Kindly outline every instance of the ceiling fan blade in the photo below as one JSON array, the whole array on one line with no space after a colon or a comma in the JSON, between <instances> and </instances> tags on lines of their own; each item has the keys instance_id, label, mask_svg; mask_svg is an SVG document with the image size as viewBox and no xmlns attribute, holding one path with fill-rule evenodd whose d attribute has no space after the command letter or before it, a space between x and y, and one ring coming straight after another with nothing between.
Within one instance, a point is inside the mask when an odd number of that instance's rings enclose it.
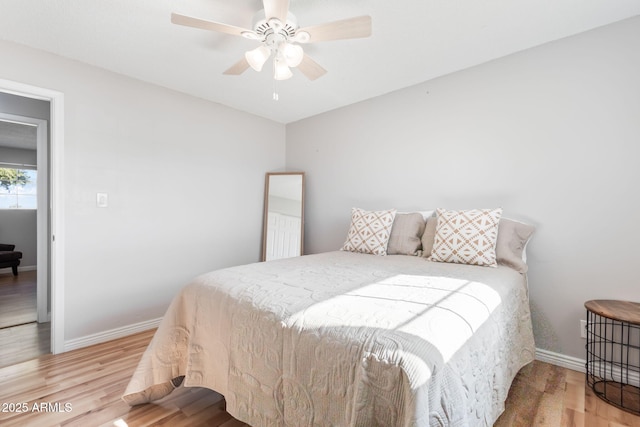
<instances>
[{"instance_id":1,"label":"ceiling fan blade","mask_svg":"<svg viewBox=\"0 0 640 427\"><path fill-rule=\"evenodd\" d=\"M175 13L171 13L171 22L175 24L224 33L233 35L242 36L242 33L248 32L253 33L253 31L231 25L210 21L188 16Z\"/></svg>"},{"instance_id":2,"label":"ceiling fan blade","mask_svg":"<svg viewBox=\"0 0 640 427\"><path fill-rule=\"evenodd\" d=\"M240 60L225 71L224 70L223 74L228 75L239 75L241 74L248 69L250 65L249 64L244 56L243 56L241 60Z\"/></svg>"},{"instance_id":3,"label":"ceiling fan blade","mask_svg":"<svg viewBox=\"0 0 640 427\"><path fill-rule=\"evenodd\" d=\"M289 0L263 0L265 14L267 21L271 18L278 18L282 23L286 22L288 12L289 8Z\"/></svg>"},{"instance_id":4,"label":"ceiling fan blade","mask_svg":"<svg viewBox=\"0 0 640 427\"><path fill-rule=\"evenodd\" d=\"M297 68L310 80L314 80L322 76L328 72L308 55L304 54L302 61Z\"/></svg>"},{"instance_id":5,"label":"ceiling fan blade","mask_svg":"<svg viewBox=\"0 0 640 427\"><path fill-rule=\"evenodd\" d=\"M346 39L370 37L372 30L372 20L370 16L366 15L327 23L303 28L300 29L296 32L307 32L310 36L309 43L324 41Z\"/></svg>"}]
</instances>

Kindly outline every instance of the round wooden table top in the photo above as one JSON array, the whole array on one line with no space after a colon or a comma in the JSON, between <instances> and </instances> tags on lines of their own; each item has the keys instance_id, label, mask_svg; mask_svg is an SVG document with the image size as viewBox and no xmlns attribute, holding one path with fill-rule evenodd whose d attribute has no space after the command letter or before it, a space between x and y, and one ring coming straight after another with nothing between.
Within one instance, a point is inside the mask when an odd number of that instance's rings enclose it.
<instances>
[{"instance_id":1,"label":"round wooden table top","mask_svg":"<svg viewBox=\"0 0 640 427\"><path fill-rule=\"evenodd\" d=\"M640 303L636 303L627 301L615 300L590 300L585 303L585 308L589 311L608 318L634 324L640 325Z\"/></svg>"}]
</instances>

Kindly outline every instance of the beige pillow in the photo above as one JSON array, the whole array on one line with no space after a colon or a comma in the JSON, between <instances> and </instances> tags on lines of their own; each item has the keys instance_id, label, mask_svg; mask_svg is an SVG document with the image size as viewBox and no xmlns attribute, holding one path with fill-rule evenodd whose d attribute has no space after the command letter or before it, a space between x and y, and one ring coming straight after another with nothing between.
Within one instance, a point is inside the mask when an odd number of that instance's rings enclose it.
<instances>
[{"instance_id":1,"label":"beige pillow","mask_svg":"<svg viewBox=\"0 0 640 427\"><path fill-rule=\"evenodd\" d=\"M496 249L499 222L502 214L502 208L495 209L478 209L458 211L451 211L443 209L437 209L438 216L433 248L429 259L433 261L477 265L497 267L495 248Z\"/></svg>"},{"instance_id":2,"label":"beige pillow","mask_svg":"<svg viewBox=\"0 0 640 427\"><path fill-rule=\"evenodd\" d=\"M528 268L523 258L523 251L528 241L531 237L535 229L533 226L520 222L505 218L501 218L499 225L496 252L497 263L503 265L510 267L521 273L526 273Z\"/></svg>"},{"instance_id":3,"label":"beige pillow","mask_svg":"<svg viewBox=\"0 0 640 427\"><path fill-rule=\"evenodd\" d=\"M354 252L365 253L377 255L386 255L388 243L396 213L395 209L380 211L367 211L357 208L352 208L351 223L349 229L347 238L341 250Z\"/></svg>"},{"instance_id":4,"label":"beige pillow","mask_svg":"<svg viewBox=\"0 0 640 427\"><path fill-rule=\"evenodd\" d=\"M422 257L429 257L432 251L435 237L437 222L437 216L433 215L428 217L426 221L425 229L422 236L421 240L422 246Z\"/></svg>"},{"instance_id":5,"label":"beige pillow","mask_svg":"<svg viewBox=\"0 0 640 427\"><path fill-rule=\"evenodd\" d=\"M395 254L406 255L416 255L422 246L421 240L425 227L425 221L421 213L397 213L395 217L390 236L387 249L387 254L391 255Z\"/></svg>"}]
</instances>

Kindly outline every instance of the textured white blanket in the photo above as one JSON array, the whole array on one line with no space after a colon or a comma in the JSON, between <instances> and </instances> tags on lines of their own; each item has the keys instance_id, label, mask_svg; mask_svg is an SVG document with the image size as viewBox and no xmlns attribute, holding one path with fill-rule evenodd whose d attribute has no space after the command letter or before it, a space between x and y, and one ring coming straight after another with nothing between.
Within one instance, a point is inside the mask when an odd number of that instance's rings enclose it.
<instances>
[{"instance_id":1,"label":"textured white blanket","mask_svg":"<svg viewBox=\"0 0 640 427\"><path fill-rule=\"evenodd\" d=\"M266 426L491 426L504 408L504 402L514 376L520 368L534 359L534 346L525 277L506 267L493 268L430 262L424 258L408 256L376 256L339 251L218 270L197 278L176 296L138 366L122 399L132 405L158 399L172 391L171 379L185 375L184 385L207 387L225 395L229 414L255 427Z\"/></svg>"}]
</instances>

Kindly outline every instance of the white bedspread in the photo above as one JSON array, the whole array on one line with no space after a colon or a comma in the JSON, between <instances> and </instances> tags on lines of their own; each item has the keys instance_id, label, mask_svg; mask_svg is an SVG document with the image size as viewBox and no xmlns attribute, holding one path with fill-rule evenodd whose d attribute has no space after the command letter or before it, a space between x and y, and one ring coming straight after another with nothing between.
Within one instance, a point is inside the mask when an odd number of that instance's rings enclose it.
<instances>
[{"instance_id":1,"label":"white bedspread","mask_svg":"<svg viewBox=\"0 0 640 427\"><path fill-rule=\"evenodd\" d=\"M491 426L503 410L508 390L517 371L535 357L525 276L505 267L492 268L430 262L420 257L367 255L339 251L224 269L198 277L176 296L132 377L123 397L131 406L160 398L172 391L171 379L184 375L184 386L204 386L225 395L228 413L253 426Z\"/></svg>"}]
</instances>

